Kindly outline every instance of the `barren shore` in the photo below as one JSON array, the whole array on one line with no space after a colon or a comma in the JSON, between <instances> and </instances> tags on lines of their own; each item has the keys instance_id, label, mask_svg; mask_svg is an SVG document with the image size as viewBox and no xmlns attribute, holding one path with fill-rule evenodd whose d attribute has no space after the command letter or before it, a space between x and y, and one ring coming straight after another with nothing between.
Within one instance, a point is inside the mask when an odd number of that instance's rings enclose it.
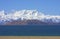
<instances>
[{"instance_id":1,"label":"barren shore","mask_svg":"<svg viewBox=\"0 0 60 39\"><path fill-rule=\"evenodd\" d=\"M0 39L60 39L60 36L0 36Z\"/></svg>"}]
</instances>

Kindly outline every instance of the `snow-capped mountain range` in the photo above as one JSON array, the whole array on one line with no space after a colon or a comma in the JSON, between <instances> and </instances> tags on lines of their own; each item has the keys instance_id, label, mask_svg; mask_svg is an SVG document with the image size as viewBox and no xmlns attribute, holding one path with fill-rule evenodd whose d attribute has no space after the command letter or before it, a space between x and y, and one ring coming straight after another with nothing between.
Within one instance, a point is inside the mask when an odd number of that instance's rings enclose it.
<instances>
[{"instance_id":1,"label":"snow-capped mountain range","mask_svg":"<svg viewBox=\"0 0 60 39\"><path fill-rule=\"evenodd\" d=\"M51 22L56 23L60 23L60 16L56 15L46 15L42 13L37 11L38 10L26 10L14 11L13 13L9 13L7 14L3 11L5 10L1 11L0 12L0 23L9 21L10 22L13 20L20 20L18 19L23 20L39 20L43 22L48 22L53 23Z\"/></svg>"}]
</instances>

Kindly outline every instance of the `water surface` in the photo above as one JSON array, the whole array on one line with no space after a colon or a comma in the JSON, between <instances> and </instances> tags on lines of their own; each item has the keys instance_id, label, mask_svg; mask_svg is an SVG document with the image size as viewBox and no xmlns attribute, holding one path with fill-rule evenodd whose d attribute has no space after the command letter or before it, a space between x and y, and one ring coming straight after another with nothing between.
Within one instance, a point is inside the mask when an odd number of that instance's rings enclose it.
<instances>
[{"instance_id":1,"label":"water surface","mask_svg":"<svg viewBox=\"0 0 60 39\"><path fill-rule=\"evenodd\" d=\"M6 25L1 25L0 28L0 36L60 36L60 25L16 25L10 26L12 25L8 25L4 26Z\"/></svg>"}]
</instances>

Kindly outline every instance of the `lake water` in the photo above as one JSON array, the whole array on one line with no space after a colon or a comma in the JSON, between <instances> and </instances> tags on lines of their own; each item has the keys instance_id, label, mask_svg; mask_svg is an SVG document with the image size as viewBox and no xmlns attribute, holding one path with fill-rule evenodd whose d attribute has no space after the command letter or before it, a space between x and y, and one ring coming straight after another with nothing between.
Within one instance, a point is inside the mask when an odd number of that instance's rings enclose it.
<instances>
[{"instance_id":1,"label":"lake water","mask_svg":"<svg viewBox=\"0 0 60 39\"><path fill-rule=\"evenodd\" d=\"M10 26L6 25L8 26L2 25L0 25L0 36L60 36L60 25L12 25L14 26L8 25Z\"/></svg>"}]
</instances>

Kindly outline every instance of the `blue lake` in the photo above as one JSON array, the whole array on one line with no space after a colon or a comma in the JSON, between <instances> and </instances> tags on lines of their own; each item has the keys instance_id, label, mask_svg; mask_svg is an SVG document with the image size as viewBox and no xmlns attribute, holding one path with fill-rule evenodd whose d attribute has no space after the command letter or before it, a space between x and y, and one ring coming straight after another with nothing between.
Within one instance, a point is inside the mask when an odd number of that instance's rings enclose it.
<instances>
[{"instance_id":1,"label":"blue lake","mask_svg":"<svg viewBox=\"0 0 60 39\"><path fill-rule=\"evenodd\" d=\"M60 36L60 25L12 25L14 26L8 25L10 26L6 25L8 26L2 25L0 25L0 36Z\"/></svg>"}]
</instances>

